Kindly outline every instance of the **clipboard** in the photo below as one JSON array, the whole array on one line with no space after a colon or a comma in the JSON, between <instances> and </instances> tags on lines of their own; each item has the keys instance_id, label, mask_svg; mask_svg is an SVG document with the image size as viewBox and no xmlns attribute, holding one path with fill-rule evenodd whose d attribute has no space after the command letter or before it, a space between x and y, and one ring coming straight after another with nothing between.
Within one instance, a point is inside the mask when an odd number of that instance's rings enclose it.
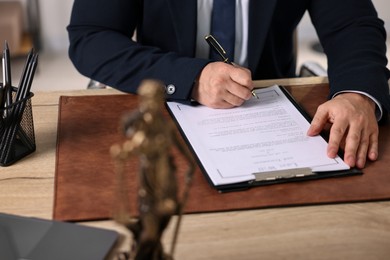
<instances>
[{"instance_id":1,"label":"clipboard","mask_svg":"<svg viewBox=\"0 0 390 260\"><path fill-rule=\"evenodd\" d=\"M257 173L253 173L254 178L249 180L235 182L224 184L215 183L208 172L207 168L205 165L204 160L201 159L183 126L182 126L177 114L172 108L174 108L170 105L177 102L167 101L166 106L167 110L178 128L180 133L194 155L201 171L206 178L209 184L220 192L225 192L243 190L258 186L261 186L275 184L290 182L294 182L312 180L334 177L341 177L359 175L364 173L360 169L352 168L339 170L319 171L312 170L310 167L306 167L290 168L279 170L265 171ZM310 123L311 119L308 114L285 88L281 86L277 86L286 97L301 115ZM328 138L325 133L321 133L321 137L327 142ZM341 159L342 156L342 151L340 150L338 154ZM198 104L192 104L196 106Z\"/></svg>"}]
</instances>

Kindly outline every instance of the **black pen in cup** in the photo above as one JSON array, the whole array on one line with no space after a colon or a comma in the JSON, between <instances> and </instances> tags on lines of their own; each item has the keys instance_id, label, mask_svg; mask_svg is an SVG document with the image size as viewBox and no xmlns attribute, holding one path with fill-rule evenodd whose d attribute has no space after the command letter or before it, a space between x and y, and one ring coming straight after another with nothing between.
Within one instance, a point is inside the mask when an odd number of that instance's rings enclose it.
<instances>
[{"instance_id":1,"label":"black pen in cup","mask_svg":"<svg viewBox=\"0 0 390 260\"><path fill-rule=\"evenodd\" d=\"M6 106L10 106L12 103L12 87L11 72L10 57L10 53L7 41L5 41L4 46L2 61L3 63L3 98L3 102Z\"/></svg>"}]
</instances>

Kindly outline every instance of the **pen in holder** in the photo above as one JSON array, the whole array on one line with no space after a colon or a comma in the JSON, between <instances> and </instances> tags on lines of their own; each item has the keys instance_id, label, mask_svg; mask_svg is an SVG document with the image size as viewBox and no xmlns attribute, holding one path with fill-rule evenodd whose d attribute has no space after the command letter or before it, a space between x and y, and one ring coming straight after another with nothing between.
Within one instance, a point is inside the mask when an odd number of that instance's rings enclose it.
<instances>
[{"instance_id":1,"label":"pen in holder","mask_svg":"<svg viewBox=\"0 0 390 260\"><path fill-rule=\"evenodd\" d=\"M36 147L32 111L31 99L34 94L30 92L23 98L19 100L15 100L17 89L12 87L12 99L16 101L5 107L0 107L0 166L8 166L35 151ZM0 86L2 86L1 82Z\"/></svg>"}]
</instances>

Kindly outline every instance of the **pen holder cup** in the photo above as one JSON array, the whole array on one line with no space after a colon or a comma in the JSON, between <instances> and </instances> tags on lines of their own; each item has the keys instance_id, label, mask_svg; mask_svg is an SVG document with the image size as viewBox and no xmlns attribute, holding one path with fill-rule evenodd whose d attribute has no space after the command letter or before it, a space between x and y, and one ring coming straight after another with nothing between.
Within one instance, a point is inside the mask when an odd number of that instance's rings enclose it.
<instances>
[{"instance_id":1,"label":"pen holder cup","mask_svg":"<svg viewBox=\"0 0 390 260\"><path fill-rule=\"evenodd\" d=\"M8 166L12 164L35 151L36 147L32 111L31 99L34 94L31 91L26 97L18 101L14 101L10 106L3 106L0 110L0 166ZM14 100L16 95L16 88L12 88L12 99Z\"/></svg>"}]
</instances>

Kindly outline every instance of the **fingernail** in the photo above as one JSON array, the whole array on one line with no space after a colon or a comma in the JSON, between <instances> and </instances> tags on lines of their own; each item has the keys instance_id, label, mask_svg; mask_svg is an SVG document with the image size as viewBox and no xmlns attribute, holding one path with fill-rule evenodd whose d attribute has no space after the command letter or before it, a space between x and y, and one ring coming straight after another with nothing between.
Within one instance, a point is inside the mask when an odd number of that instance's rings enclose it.
<instances>
[{"instance_id":1,"label":"fingernail","mask_svg":"<svg viewBox=\"0 0 390 260\"><path fill-rule=\"evenodd\" d=\"M359 168L363 168L365 164L365 161L363 159L359 159L356 164L357 164L358 169Z\"/></svg>"},{"instance_id":2,"label":"fingernail","mask_svg":"<svg viewBox=\"0 0 390 260\"><path fill-rule=\"evenodd\" d=\"M333 149L329 149L328 152L328 157L334 158L337 154L337 150Z\"/></svg>"},{"instance_id":3,"label":"fingernail","mask_svg":"<svg viewBox=\"0 0 390 260\"><path fill-rule=\"evenodd\" d=\"M356 162L354 156L349 156L346 161L346 162L350 167L354 167Z\"/></svg>"},{"instance_id":4,"label":"fingernail","mask_svg":"<svg viewBox=\"0 0 390 260\"><path fill-rule=\"evenodd\" d=\"M370 159L372 160L376 160L378 156L378 154L374 152L371 152L369 156Z\"/></svg>"}]
</instances>

